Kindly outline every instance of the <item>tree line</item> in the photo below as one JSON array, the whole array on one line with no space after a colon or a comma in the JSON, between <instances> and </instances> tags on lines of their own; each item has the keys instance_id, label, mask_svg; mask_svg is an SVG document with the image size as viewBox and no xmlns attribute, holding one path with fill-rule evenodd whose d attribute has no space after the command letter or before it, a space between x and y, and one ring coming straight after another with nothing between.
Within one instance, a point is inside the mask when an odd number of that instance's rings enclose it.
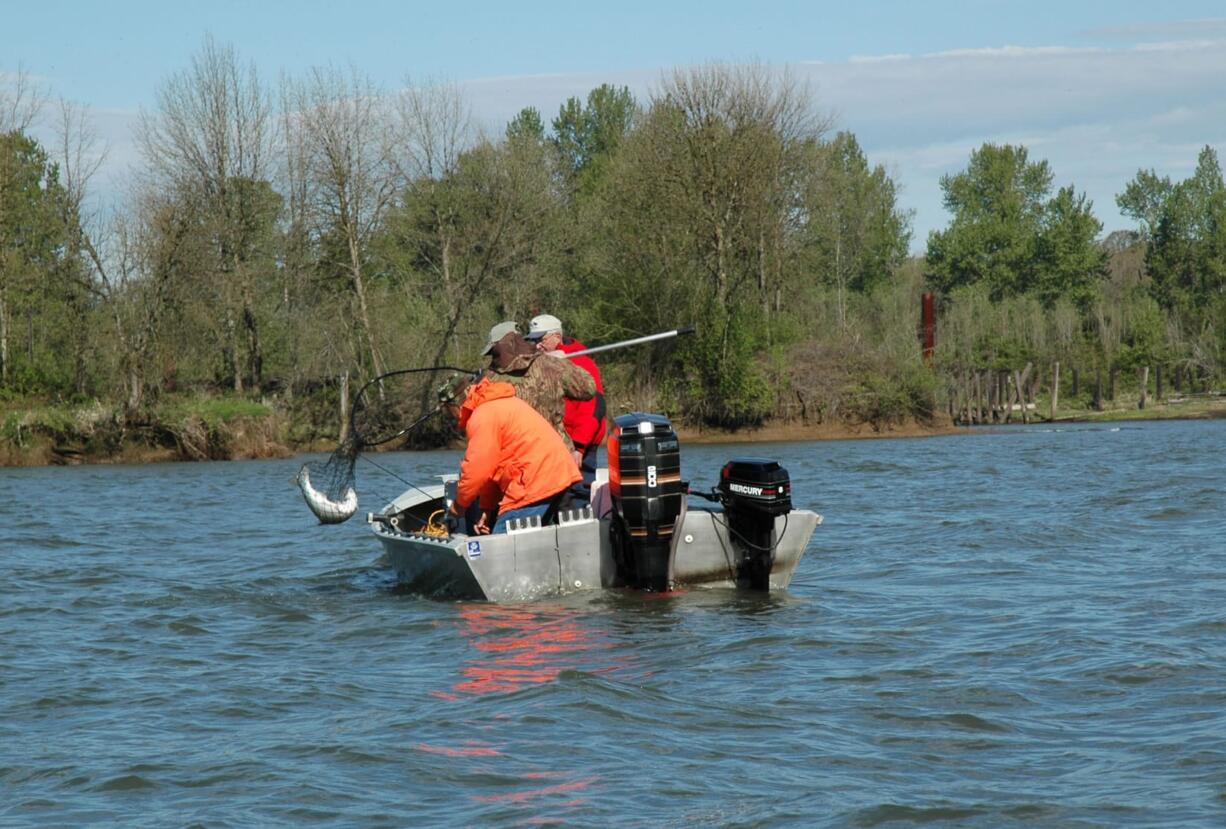
<instances>
[{"instance_id":1,"label":"tree line","mask_svg":"<svg viewBox=\"0 0 1226 829\"><path fill-rule=\"evenodd\" d=\"M1025 147L986 144L972 154L967 170L941 180L945 204L953 217L949 227L930 236L926 260L928 284L940 292L945 304L942 364L946 369L999 368L1058 362L1115 377L1116 372L1168 367L1172 375L1208 387L1221 376L1226 346L1226 190L1215 149L1205 145L1189 178L1176 182L1143 169L1123 187L1116 200L1122 214L1137 221L1136 231L1118 231L1100 240L1101 226L1086 198L1067 186L1052 192L1052 173L1046 161L1030 161Z\"/></svg>"},{"instance_id":2,"label":"tree line","mask_svg":"<svg viewBox=\"0 0 1226 829\"><path fill-rule=\"evenodd\" d=\"M1089 201L1069 185L1053 191L1053 172L1021 147L986 144L972 154L966 170L941 180L951 224L929 236L926 257L910 258L911 219L886 168L870 163L853 133L838 130L803 83L767 67L711 65L668 72L646 101L608 84L565 102L551 119L525 108L496 135L481 130L457 86L408 80L397 90L383 90L355 68L320 67L268 83L230 47L207 38L186 66L162 80L136 131L140 162L127 175L119 201L105 214L89 206L101 155L85 112L66 103L57 107L54 147L32 137L32 126L52 109L21 72L0 84L0 397L104 403L130 421L175 395L229 394L276 401L322 432L335 431L335 399L344 377L357 384L391 369L422 365L477 365L486 330L496 321L553 312L590 345L693 324L696 337L605 355L611 402L617 408L654 408L699 424L738 428L774 418L882 420L930 416L942 405L942 371L1068 353L1096 363L1179 362L1216 377L1224 350L1223 183L1213 150L1205 148L1193 178L1177 183L1143 170L1119 194L1120 209L1138 221L1138 231L1104 240ZM929 289L941 296L937 371L921 362L917 337L919 295Z\"/></svg>"}]
</instances>

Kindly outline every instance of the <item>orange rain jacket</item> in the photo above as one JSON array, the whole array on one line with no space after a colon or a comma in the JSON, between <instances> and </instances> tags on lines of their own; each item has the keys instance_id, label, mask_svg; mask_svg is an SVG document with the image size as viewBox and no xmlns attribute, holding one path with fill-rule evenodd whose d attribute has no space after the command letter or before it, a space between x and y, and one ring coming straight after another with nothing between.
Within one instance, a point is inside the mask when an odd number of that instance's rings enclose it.
<instances>
[{"instance_id":1,"label":"orange rain jacket","mask_svg":"<svg viewBox=\"0 0 1226 829\"><path fill-rule=\"evenodd\" d=\"M459 424L465 431L468 442L457 487L456 506L461 512L479 497L482 509L498 507L504 512L533 504L556 495L582 479L579 469L556 429L528 404L515 396L515 390L510 384L485 378L472 387L460 408Z\"/></svg>"}]
</instances>

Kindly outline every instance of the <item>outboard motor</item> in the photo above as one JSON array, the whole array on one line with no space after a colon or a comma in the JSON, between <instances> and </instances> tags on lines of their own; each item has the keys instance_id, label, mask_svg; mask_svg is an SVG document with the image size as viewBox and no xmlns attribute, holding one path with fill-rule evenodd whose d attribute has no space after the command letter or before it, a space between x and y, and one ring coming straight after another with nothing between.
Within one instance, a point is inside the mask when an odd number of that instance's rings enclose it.
<instances>
[{"instance_id":1,"label":"outboard motor","mask_svg":"<svg viewBox=\"0 0 1226 829\"><path fill-rule=\"evenodd\" d=\"M740 554L737 569L738 584L761 590L769 589L769 578L774 559L774 549L778 542L775 532L775 518L791 512L790 481L787 471L776 461L758 458L735 458L722 467L718 489L720 500L723 505L731 540Z\"/></svg>"},{"instance_id":2,"label":"outboard motor","mask_svg":"<svg viewBox=\"0 0 1226 829\"><path fill-rule=\"evenodd\" d=\"M681 480L678 438L668 418L662 415L636 412L616 417L607 445L610 490L613 503L612 539L619 576L630 586L664 592L672 587L674 531L682 513L687 484Z\"/></svg>"}]
</instances>

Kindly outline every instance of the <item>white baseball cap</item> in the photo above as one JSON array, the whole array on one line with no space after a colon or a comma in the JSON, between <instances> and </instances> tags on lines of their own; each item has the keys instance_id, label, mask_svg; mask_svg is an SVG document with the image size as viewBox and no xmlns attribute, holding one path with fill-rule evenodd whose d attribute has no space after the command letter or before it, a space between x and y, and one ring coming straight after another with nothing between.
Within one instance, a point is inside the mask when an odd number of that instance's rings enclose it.
<instances>
[{"instance_id":1,"label":"white baseball cap","mask_svg":"<svg viewBox=\"0 0 1226 829\"><path fill-rule=\"evenodd\" d=\"M530 321L528 333L524 335L527 340L537 340L550 333L557 333L561 334L563 329L561 321L555 316L548 314L542 314L535 317Z\"/></svg>"}]
</instances>

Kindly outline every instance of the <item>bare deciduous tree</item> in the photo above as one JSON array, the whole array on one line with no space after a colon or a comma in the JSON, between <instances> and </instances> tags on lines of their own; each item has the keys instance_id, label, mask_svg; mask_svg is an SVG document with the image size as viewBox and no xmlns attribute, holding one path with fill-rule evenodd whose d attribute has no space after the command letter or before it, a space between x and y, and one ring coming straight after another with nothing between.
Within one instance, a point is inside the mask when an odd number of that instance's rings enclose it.
<instances>
[{"instance_id":1,"label":"bare deciduous tree","mask_svg":"<svg viewBox=\"0 0 1226 829\"><path fill-rule=\"evenodd\" d=\"M393 100L397 140L395 162L403 182L438 180L455 171L461 155L474 145L476 136L471 110L461 89L455 84L429 81L418 85L406 78L404 87L398 91Z\"/></svg>"},{"instance_id":2,"label":"bare deciduous tree","mask_svg":"<svg viewBox=\"0 0 1226 829\"><path fill-rule=\"evenodd\" d=\"M46 88L31 78L28 72L19 64L17 70L10 74L0 73L0 133L13 132L25 132L30 128L38 117L47 99Z\"/></svg>"},{"instance_id":3,"label":"bare deciduous tree","mask_svg":"<svg viewBox=\"0 0 1226 829\"><path fill-rule=\"evenodd\" d=\"M64 195L60 205L60 216L65 228L68 252L80 265L74 270L79 282L79 290L67 293L68 302L75 305L89 295L98 293L97 278L106 274L97 240L104 224L97 212L86 206L90 183L107 158L108 147L100 140L84 107L61 98L56 109L55 131L60 180ZM74 384L78 394L85 394L86 353L90 333L84 323L72 327L72 339L74 354ZM84 307L73 307L73 315L82 321L86 316Z\"/></svg>"},{"instance_id":4,"label":"bare deciduous tree","mask_svg":"<svg viewBox=\"0 0 1226 829\"><path fill-rule=\"evenodd\" d=\"M256 237L269 222L269 204L259 193L271 174L276 125L269 98L253 65L242 66L232 47L219 45L209 36L186 70L172 76L158 90L156 112L142 114L136 139L146 165L150 185L197 205L201 230L213 240L213 255L199 276L208 302L217 304L222 312L221 347L228 358L234 390L242 391L245 377L257 391L262 381L263 354L257 305L258 255Z\"/></svg>"},{"instance_id":5,"label":"bare deciduous tree","mask_svg":"<svg viewBox=\"0 0 1226 829\"><path fill-rule=\"evenodd\" d=\"M385 366L371 318L365 269L369 243L395 199L401 180L392 150L388 119L379 91L372 81L352 69L346 72L333 68L313 68L302 82L287 81L283 99L289 110L287 121L293 134L287 140L299 152L304 193L314 233L323 240L324 264L346 275L353 293L360 338L374 375L384 374Z\"/></svg>"}]
</instances>

